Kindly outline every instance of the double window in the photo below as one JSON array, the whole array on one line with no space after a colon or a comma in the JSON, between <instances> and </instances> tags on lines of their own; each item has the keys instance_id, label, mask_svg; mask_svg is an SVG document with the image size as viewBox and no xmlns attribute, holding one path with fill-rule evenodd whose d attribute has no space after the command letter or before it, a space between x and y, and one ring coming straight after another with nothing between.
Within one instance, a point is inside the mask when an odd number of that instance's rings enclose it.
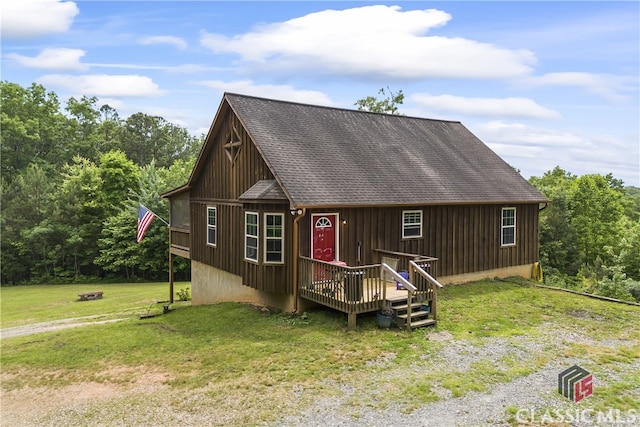
<instances>
[{"instance_id":1,"label":"double window","mask_svg":"<svg viewBox=\"0 0 640 427\"><path fill-rule=\"evenodd\" d=\"M502 208L501 233L501 246L511 246L516 244L515 230L516 226L516 207L511 207L509 208Z\"/></svg>"},{"instance_id":2,"label":"double window","mask_svg":"<svg viewBox=\"0 0 640 427\"><path fill-rule=\"evenodd\" d=\"M216 246L217 242L217 211L216 207L207 207L207 244L212 246Z\"/></svg>"},{"instance_id":3,"label":"double window","mask_svg":"<svg viewBox=\"0 0 640 427\"><path fill-rule=\"evenodd\" d=\"M418 238L422 237L422 224L423 212L420 210L408 210L403 212L403 218L402 237L403 239L414 238Z\"/></svg>"},{"instance_id":4,"label":"double window","mask_svg":"<svg viewBox=\"0 0 640 427\"><path fill-rule=\"evenodd\" d=\"M284 262L284 214L280 213L264 213L263 256L263 262L269 264L279 264ZM245 259L254 262L259 262L260 235L259 214L254 212L245 212Z\"/></svg>"}]
</instances>

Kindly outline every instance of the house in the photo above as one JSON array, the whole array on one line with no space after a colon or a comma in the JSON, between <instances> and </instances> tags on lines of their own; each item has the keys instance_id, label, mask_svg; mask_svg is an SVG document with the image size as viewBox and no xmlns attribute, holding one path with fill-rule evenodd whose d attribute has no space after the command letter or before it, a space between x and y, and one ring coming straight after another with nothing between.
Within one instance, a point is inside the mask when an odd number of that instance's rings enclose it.
<instances>
[{"instance_id":1,"label":"house","mask_svg":"<svg viewBox=\"0 0 640 427\"><path fill-rule=\"evenodd\" d=\"M349 327L355 326L356 314L376 310L393 302L392 291L401 292L409 311L409 326L414 298L435 302L435 290L442 284L516 275L530 277L534 263L538 262L538 212L549 201L517 172L459 122L365 112L225 93L187 184L163 195L170 201L170 266L175 255L191 259L193 304L206 304L224 301L247 301L294 311L313 301L348 313ZM435 323L435 306L429 323Z\"/></svg>"}]
</instances>

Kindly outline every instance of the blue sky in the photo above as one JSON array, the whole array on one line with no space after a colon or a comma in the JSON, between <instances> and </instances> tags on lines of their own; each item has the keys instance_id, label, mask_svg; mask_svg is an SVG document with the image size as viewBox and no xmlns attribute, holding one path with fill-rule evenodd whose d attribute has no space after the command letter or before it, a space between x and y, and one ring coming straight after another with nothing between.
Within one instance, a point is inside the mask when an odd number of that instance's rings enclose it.
<instances>
[{"instance_id":1,"label":"blue sky","mask_svg":"<svg viewBox=\"0 0 640 427\"><path fill-rule=\"evenodd\" d=\"M629 185L640 186L640 68L640 2L616 2L457 2L443 2L215 1L89 1L25 0L2 3L2 80L29 86L34 81L57 93L63 103L70 97L97 96L100 105L109 103L124 118L136 112L159 115L199 135L207 132L224 91L352 109L356 100L376 94L381 87L405 93L402 115L459 120L525 177L538 176L558 166L576 175L611 173Z\"/></svg>"}]
</instances>

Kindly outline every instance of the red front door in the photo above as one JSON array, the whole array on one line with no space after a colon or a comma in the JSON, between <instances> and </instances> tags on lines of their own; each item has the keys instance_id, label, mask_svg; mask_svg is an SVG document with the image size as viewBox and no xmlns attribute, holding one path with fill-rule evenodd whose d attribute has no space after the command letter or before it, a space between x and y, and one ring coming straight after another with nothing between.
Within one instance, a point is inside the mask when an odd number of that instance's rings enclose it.
<instances>
[{"instance_id":1,"label":"red front door","mask_svg":"<svg viewBox=\"0 0 640 427\"><path fill-rule=\"evenodd\" d=\"M336 232L337 214L312 214L312 258L328 262L337 260L337 234Z\"/></svg>"}]
</instances>

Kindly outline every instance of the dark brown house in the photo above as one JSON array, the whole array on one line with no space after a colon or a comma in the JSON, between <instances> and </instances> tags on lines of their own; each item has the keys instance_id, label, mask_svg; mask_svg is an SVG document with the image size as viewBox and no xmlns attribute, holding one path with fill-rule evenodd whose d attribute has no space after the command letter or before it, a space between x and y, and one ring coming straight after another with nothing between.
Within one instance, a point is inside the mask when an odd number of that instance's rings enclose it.
<instances>
[{"instance_id":1,"label":"dark brown house","mask_svg":"<svg viewBox=\"0 0 640 427\"><path fill-rule=\"evenodd\" d=\"M529 276L538 258L538 219L540 207L547 199L459 122L408 117L294 103L225 93L187 185L166 194L171 206L170 253L191 259L193 304L204 304L225 301L250 301L296 311L309 300L349 313L349 326L354 326L357 313L377 310L391 299L386 289L390 279L395 290L397 281L404 285L404 298L423 292L422 299L430 300L437 285L490 277Z\"/></svg>"}]
</instances>

